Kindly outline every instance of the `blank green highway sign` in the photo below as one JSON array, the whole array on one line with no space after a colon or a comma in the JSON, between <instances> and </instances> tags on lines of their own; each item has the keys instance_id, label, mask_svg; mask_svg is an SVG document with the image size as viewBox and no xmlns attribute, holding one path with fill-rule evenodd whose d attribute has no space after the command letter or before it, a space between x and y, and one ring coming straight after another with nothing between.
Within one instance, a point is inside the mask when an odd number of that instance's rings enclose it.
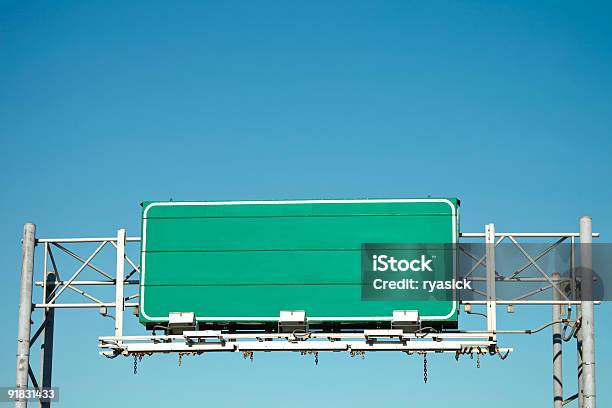
<instances>
[{"instance_id":1,"label":"blank green highway sign","mask_svg":"<svg viewBox=\"0 0 612 408\"><path fill-rule=\"evenodd\" d=\"M309 323L342 322L389 322L396 310L417 310L423 321L457 322L457 303L453 297L427 299L420 295L412 299L406 290L401 296L369 296L367 290L372 283L362 276L364 262L369 262L371 249L388 245L455 244L458 236L458 199L377 199L189 202L147 202L143 203L141 260L140 321L148 325L167 322L171 312L193 312L199 322L277 322L281 311L304 310ZM411 271L426 271L436 265L417 253L415 260L405 260ZM455 261L443 263L443 275L450 279L454 276Z\"/></svg>"}]
</instances>

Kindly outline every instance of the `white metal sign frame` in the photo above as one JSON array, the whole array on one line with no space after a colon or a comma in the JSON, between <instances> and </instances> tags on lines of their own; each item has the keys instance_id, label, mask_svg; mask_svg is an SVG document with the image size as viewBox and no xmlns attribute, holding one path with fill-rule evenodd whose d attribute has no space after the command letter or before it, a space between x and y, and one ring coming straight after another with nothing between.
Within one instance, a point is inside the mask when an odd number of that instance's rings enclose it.
<instances>
[{"instance_id":1,"label":"white metal sign frame","mask_svg":"<svg viewBox=\"0 0 612 408\"><path fill-rule=\"evenodd\" d=\"M600 235L591 232L590 219L582 218L580 233L497 233L493 224L487 224L483 233L460 233L462 238L485 239L486 253L482 258L466 252L476 263L466 276L487 281L482 300L464 300L460 302L470 315L472 305L485 305L486 326L483 330L440 333L428 329L406 334L401 330L366 330L337 333L310 332L297 330L290 333L235 333L207 330L188 330L180 334L124 335L124 311L138 308L138 293L133 291L139 284L140 267L126 253L126 246L140 243L140 237L128 237L124 229L120 229L115 237L97 238L35 238L35 226L27 223L24 229L19 338L17 360L17 387L27 387L29 378L35 387L51 387L54 312L59 308L98 308L102 316L109 316L108 309L114 309L114 335L99 337L100 354L107 357L130 356L137 358L158 353L175 353L179 355L221 352L242 353L244 357L253 357L253 352L299 352L303 354L314 354L317 362L319 352L347 352L352 356L374 351L414 353L423 355L426 362L427 353L453 353L457 359L462 355L498 355L504 359L513 348L499 347L497 336L501 334L532 334L552 325L557 337L562 324L572 327L573 337L590 339L590 350L580 349L582 360L578 361L579 393L563 401L561 388L557 382L554 389L554 400L562 405L576 398L581 407L594 407L595 395L594 361L592 332L585 332L584 325L592 327L592 305L597 302L571 301L560 294L553 273L544 270L537 261L563 242L570 242L573 254L576 237L583 243L590 243L592 238ZM553 321L537 329L515 330L500 330L497 326L497 309L498 305L553 305ZM559 292L554 301L529 300L534 293L527 293L515 299L499 300L495 298L495 281L511 282L520 280L518 275L529 267L535 267L543 276L538 280L549 284L544 288ZM525 255L526 263L509 276L500 275L495 268L495 248L504 240L510 241ZM547 249L535 256L528 255L519 241L533 238L553 240ZM110 273L97 266L94 261L105 248L115 249L116 269ZM40 338L43 344L40 373L37 379L29 363L29 349ZM64 267L58 264L55 255L58 251L78 262L79 266L68 278L64 277ZM83 289L94 286L114 290L112 301L102 300ZM34 249L36 245L43 246L43 272L34 270ZM30 314L37 309L42 311L40 325L30 338ZM578 305L584 314L574 317L562 315L560 305ZM88 301L78 303L62 303L63 295L68 291L77 293ZM32 304L32 285L42 288L42 300ZM83 244L97 245L89 255L81 257L78 253ZM96 272L98 279L79 279L85 270ZM562 359L553 356L553 367L557 376ZM25 407L25 401L17 401L16 407ZM559 352L560 344L554 343L555 351ZM484 269L484 277L475 276ZM33 280L37 275L43 275L41 280ZM586 253L580 259L590 259ZM40 406L51 406L47 401ZM589 316L584 315L585 310L589 311Z\"/></svg>"}]
</instances>

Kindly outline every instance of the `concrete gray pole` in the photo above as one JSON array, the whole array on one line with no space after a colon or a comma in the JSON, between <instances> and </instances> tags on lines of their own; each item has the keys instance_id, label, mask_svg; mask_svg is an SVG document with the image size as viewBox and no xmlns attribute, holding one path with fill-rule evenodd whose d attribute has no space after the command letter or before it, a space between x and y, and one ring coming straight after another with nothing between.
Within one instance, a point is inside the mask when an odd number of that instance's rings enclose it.
<instances>
[{"instance_id":1,"label":"concrete gray pole","mask_svg":"<svg viewBox=\"0 0 612 408\"><path fill-rule=\"evenodd\" d=\"M36 226L31 223L26 223L23 230L22 251L22 267L21 272L20 295L18 326L17 361L16 374L16 389L26 389L28 386L28 376L30 345L31 319L32 303L32 289ZM15 408L27 408L27 401L19 399L15 403Z\"/></svg>"},{"instance_id":2,"label":"concrete gray pole","mask_svg":"<svg viewBox=\"0 0 612 408\"><path fill-rule=\"evenodd\" d=\"M582 332L582 360L583 400L584 408L596 408L595 369L595 353L594 320L593 285L592 266L592 222L591 217L587 216L580 217L580 244L581 296L581 307L582 319L580 332Z\"/></svg>"},{"instance_id":3,"label":"concrete gray pole","mask_svg":"<svg viewBox=\"0 0 612 408\"><path fill-rule=\"evenodd\" d=\"M553 408L563 408L563 403L562 350L562 326L560 322L562 314L562 305L552 305L552 322L559 322L552 325L552 351L553 373ZM552 274L552 281L556 283L560 282L560 274L556 272ZM561 300L561 296L557 290L553 288L553 300Z\"/></svg>"}]
</instances>

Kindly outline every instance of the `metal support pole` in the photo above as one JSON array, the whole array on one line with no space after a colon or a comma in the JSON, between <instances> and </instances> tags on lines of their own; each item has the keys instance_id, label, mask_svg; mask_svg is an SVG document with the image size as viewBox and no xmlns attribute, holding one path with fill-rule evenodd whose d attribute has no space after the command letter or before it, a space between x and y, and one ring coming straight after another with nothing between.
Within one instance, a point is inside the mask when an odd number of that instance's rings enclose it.
<instances>
[{"instance_id":1,"label":"metal support pole","mask_svg":"<svg viewBox=\"0 0 612 408\"><path fill-rule=\"evenodd\" d=\"M578 408L583 408L582 373L582 331L578 330L576 333L577 363L577 396ZM570 262L571 264L571 274L573 290L573 300L580 300L579 289L576 285L577 281L576 276L577 270L576 272L575 237L571 236L571 246L570 250L571 258ZM577 320L581 319L581 309L579 304L575 306L576 308L576 318Z\"/></svg>"},{"instance_id":2,"label":"metal support pole","mask_svg":"<svg viewBox=\"0 0 612 408\"><path fill-rule=\"evenodd\" d=\"M119 229L117 236L116 259L116 278L115 317L115 336L120 337L124 334L122 332L123 326L124 298L124 281L125 253L126 233L125 229Z\"/></svg>"},{"instance_id":3,"label":"metal support pole","mask_svg":"<svg viewBox=\"0 0 612 408\"><path fill-rule=\"evenodd\" d=\"M20 300L19 307L16 370L16 389L26 389L28 385L29 357L31 324L33 267L34 261L35 239L36 226L31 223L26 223L23 230L22 251L22 263L20 289ZM27 408L27 401L24 399L16 399L15 408Z\"/></svg>"},{"instance_id":4,"label":"metal support pole","mask_svg":"<svg viewBox=\"0 0 612 408\"><path fill-rule=\"evenodd\" d=\"M493 223L485 225L486 263L486 276L487 298L487 329L491 334L490 340L495 341L496 337L494 333L496 330L496 306L495 299L496 301L495 284L495 228Z\"/></svg>"},{"instance_id":5,"label":"metal support pole","mask_svg":"<svg viewBox=\"0 0 612 408\"><path fill-rule=\"evenodd\" d=\"M563 408L563 393L562 360L562 326L560 322L562 313L563 305L552 305L552 322L559 322L552 325L552 340L553 384L553 408ZM557 285L560 281L560 274L556 272L552 274L552 281ZM561 300L561 297L558 291L553 288L553 300Z\"/></svg>"},{"instance_id":6,"label":"metal support pole","mask_svg":"<svg viewBox=\"0 0 612 408\"><path fill-rule=\"evenodd\" d=\"M593 283L592 268L592 219L588 216L584 216L580 218L580 246L581 294L581 309L582 317L580 330L582 333L582 378L583 400L584 408L596 408L595 348L594 327Z\"/></svg>"},{"instance_id":7,"label":"metal support pole","mask_svg":"<svg viewBox=\"0 0 612 408\"><path fill-rule=\"evenodd\" d=\"M582 349L582 330L578 330L576 333L577 360L577 375L578 379L577 384L577 399L579 408L584 408L583 391L583 380L582 376L583 372ZM581 310L580 306L578 304L576 311L577 318L582 318Z\"/></svg>"},{"instance_id":8,"label":"metal support pole","mask_svg":"<svg viewBox=\"0 0 612 408\"><path fill-rule=\"evenodd\" d=\"M55 308L48 308L44 310L45 321L44 336L42 345L41 346L42 351L41 360L41 377L40 381L43 388L48 388L52 387L52 375L53 353L54 331L54 320ZM46 277L45 302L49 302L56 285L57 276L56 276L55 272L46 272ZM49 408L52 402L46 401L41 403L41 408Z\"/></svg>"}]
</instances>

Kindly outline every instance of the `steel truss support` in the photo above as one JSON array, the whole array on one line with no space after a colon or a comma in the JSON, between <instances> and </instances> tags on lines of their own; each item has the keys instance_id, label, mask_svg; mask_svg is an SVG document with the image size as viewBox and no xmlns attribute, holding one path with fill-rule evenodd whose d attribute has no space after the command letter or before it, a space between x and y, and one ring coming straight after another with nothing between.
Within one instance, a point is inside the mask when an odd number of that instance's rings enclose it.
<instances>
[{"instance_id":1,"label":"steel truss support","mask_svg":"<svg viewBox=\"0 0 612 408\"><path fill-rule=\"evenodd\" d=\"M28 378L36 389L43 387L48 388L52 387L54 328L55 310L59 308L116 308L115 335L123 335L123 312L126 307L137 307L139 303L128 303L127 300L137 298L137 293L124 297L124 285L134 286L139 284L139 279L129 279L140 270L136 265L125 253L126 242L138 242L140 238L126 237L124 229L119 230L116 238L52 239L35 239L35 224L26 223L24 227L20 296L17 359L16 384L19 389L28 388ZM114 276L95 266L91 261L110 243L116 250L116 272ZM62 281L52 247L78 261L80 265L69 279ZM112 301L102 301L76 286L94 286L105 287L112 286L115 293ZM34 249L37 244L43 244L43 280L34 281ZM30 362L31 346L41 338L40 366L39 379L37 380ZM82 257L64 246L78 243L92 243L99 244L88 257ZM59 301L70 291L77 293L92 301L88 303L63 303ZM32 309L42 309L42 322L30 339ZM90 269L103 276L103 280L76 280L86 269ZM42 303L32 303L33 284L42 288ZM16 407L27 407L27 400L16 400ZM132 271L125 277L125 262L132 266ZM40 401L40 408L48 408L51 404L47 401Z\"/></svg>"}]
</instances>

